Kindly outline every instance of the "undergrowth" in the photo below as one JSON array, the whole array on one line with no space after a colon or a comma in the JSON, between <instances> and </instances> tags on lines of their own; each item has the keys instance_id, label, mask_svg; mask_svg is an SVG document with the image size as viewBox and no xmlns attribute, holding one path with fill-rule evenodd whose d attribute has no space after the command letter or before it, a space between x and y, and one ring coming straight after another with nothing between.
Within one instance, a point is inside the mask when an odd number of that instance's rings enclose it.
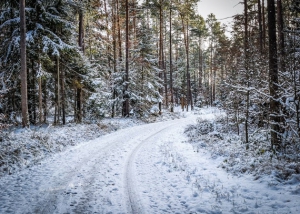
<instances>
[{"instance_id":1,"label":"undergrowth","mask_svg":"<svg viewBox=\"0 0 300 214\"><path fill-rule=\"evenodd\" d=\"M249 144L244 143L243 137L229 131L230 129L228 126L224 117L220 117L213 121L198 119L197 124L188 126L185 131L189 139L189 143L193 145L195 151L200 152L201 149L209 150L213 157L222 156L224 160L220 167L224 168L227 171L236 175L243 173L252 174L255 179L259 179L264 175L270 175L278 182L284 182L291 179L297 178L300 183L300 160L299 151L295 147L287 149L288 153L274 153L271 148L268 131L261 129L262 130L253 131L249 138Z\"/></svg>"}]
</instances>

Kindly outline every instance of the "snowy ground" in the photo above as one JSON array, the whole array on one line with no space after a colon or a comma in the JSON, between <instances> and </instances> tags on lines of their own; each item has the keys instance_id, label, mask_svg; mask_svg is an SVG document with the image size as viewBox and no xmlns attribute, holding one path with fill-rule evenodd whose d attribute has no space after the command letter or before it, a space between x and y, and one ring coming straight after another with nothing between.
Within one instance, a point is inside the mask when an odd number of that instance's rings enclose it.
<instances>
[{"instance_id":1,"label":"snowy ground","mask_svg":"<svg viewBox=\"0 0 300 214\"><path fill-rule=\"evenodd\" d=\"M194 147L184 133L188 124L196 124L196 118L212 120L223 113L216 109L204 109L197 115L190 113L184 118L124 128L96 139L78 144L43 160L38 164L14 174L3 176L0 180L0 213L142 213L300 213L300 188L299 181L274 185L270 185L270 179L256 179L250 174L242 174L234 175L225 171L221 166L224 161L224 157L213 154L205 147Z\"/></svg>"},{"instance_id":2,"label":"snowy ground","mask_svg":"<svg viewBox=\"0 0 300 214\"><path fill-rule=\"evenodd\" d=\"M177 119L184 116L180 109L178 107L174 113L165 112L162 116L154 116L147 118L143 121L134 117L130 118L113 118L103 119L94 124L78 124L70 123L64 126L54 126L45 124L41 126L32 126L28 129L24 129L17 127L11 127L7 130L0 130L0 178L4 175L11 174L38 163L45 158L55 153L63 151L69 147L86 141L95 139L106 134L122 129L151 122L156 122Z\"/></svg>"}]
</instances>

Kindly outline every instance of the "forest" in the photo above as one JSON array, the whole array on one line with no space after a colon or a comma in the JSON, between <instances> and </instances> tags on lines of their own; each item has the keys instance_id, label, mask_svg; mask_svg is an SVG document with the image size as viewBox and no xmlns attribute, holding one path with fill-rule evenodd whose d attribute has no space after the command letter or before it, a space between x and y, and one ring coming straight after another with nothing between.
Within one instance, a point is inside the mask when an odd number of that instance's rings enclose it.
<instances>
[{"instance_id":1,"label":"forest","mask_svg":"<svg viewBox=\"0 0 300 214\"><path fill-rule=\"evenodd\" d=\"M184 111L206 106L216 106L225 110L227 115L227 120L224 126L230 127L231 132L242 136L243 142L248 146L250 136L257 132L266 133L273 152L286 158L294 158L299 156L300 142L300 21L300 0L243 0L244 12L234 16L230 36L227 32L229 27L223 25L213 13L207 17L203 17L197 13L197 1L192 0L37 0L0 0L0 130L5 130L13 126L27 127L31 125L45 124L62 125L70 123L92 123L103 118L126 117L146 118L150 115L160 115L167 111L173 112L175 106L181 106Z\"/></svg>"}]
</instances>

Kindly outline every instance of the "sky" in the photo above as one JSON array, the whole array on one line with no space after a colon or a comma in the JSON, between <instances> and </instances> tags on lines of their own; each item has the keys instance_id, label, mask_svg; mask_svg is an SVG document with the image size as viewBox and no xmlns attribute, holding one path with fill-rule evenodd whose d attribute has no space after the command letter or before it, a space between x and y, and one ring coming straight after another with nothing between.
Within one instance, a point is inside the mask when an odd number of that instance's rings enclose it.
<instances>
[{"instance_id":1,"label":"sky","mask_svg":"<svg viewBox=\"0 0 300 214\"><path fill-rule=\"evenodd\" d=\"M230 17L236 14L239 14L243 12L243 4L238 3L242 1L240 0L201 0L198 4L198 11L200 15L206 19L208 15L208 14L212 13L216 15L216 17L221 23L226 24L230 27L230 23L232 20L231 18L227 19L224 18Z\"/></svg>"}]
</instances>

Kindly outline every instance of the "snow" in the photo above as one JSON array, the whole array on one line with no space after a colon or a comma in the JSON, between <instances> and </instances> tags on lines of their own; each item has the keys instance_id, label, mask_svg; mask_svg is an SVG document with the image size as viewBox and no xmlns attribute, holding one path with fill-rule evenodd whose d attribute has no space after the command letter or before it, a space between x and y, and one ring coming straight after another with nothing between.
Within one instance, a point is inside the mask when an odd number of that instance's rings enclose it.
<instances>
[{"instance_id":1,"label":"snow","mask_svg":"<svg viewBox=\"0 0 300 214\"><path fill-rule=\"evenodd\" d=\"M180 171L186 178L186 183L180 182L182 189L186 189L186 186L190 186L194 195L188 195L186 200L189 212L212 213L298 213L300 209L298 202L300 198L294 195L284 187L275 187L269 186L267 182L261 182L255 181L251 175L243 175L235 176L228 173L218 166L224 161L222 157L212 157L210 153L203 149L197 152L193 148L190 144L185 143L174 143L169 146L169 151L174 151L168 154L172 157L169 164L174 167L174 170ZM191 196L197 196L196 198Z\"/></svg>"},{"instance_id":2,"label":"snow","mask_svg":"<svg viewBox=\"0 0 300 214\"><path fill-rule=\"evenodd\" d=\"M0 213L300 213L300 175L294 174L285 182L274 182L275 174L265 175L257 179L250 173L242 173L223 166L227 154L216 153L209 144L204 146L205 142L192 142L190 133L193 129L187 125L195 126L202 121L210 121L213 127L207 123L200 129L210 134L213 129L214 136L218 134L216 121L226 113L216 108L205 108L192 112L181 112L178 108L175 114L166 114L159 118L160 122L147 124L128 119L118 119L103 121L102 125L111 123L109 127L111 133L94 138L88 134L93 132L84 132L88 126L78 126L62 127L58 130L47 128L55 132L56 140L65 139L78 139L75 146L68 147L63 151L47 157L30 167L10 175L6 175L0 178ZM240 161L238 156L235 159L237 168ZM80 134L74 136L73 128ZM25 130L22 134L26 135L29 130ZM89 142L83 139L91 139Z\"/></svg>"},{"instance_id":3,"label":"snow","mask_svg":"<svg viewBox=\"0 0 300 214\"><path fill-rule=\"evenodd\" d=\"M36 126L31 126L30 129L10 128L12 130L0 133L0 177L6 174L11 174L24 168L29 167L43 159L54 153L63 151L70 146L73 146L83 142L97 138L111 132L124 128L140 124L144 124L144 122L134 119L114 118L116 119L104 119L96 124L68 124L64 126L54 126L50 125Z\"/></svg>"}]
</instances>

